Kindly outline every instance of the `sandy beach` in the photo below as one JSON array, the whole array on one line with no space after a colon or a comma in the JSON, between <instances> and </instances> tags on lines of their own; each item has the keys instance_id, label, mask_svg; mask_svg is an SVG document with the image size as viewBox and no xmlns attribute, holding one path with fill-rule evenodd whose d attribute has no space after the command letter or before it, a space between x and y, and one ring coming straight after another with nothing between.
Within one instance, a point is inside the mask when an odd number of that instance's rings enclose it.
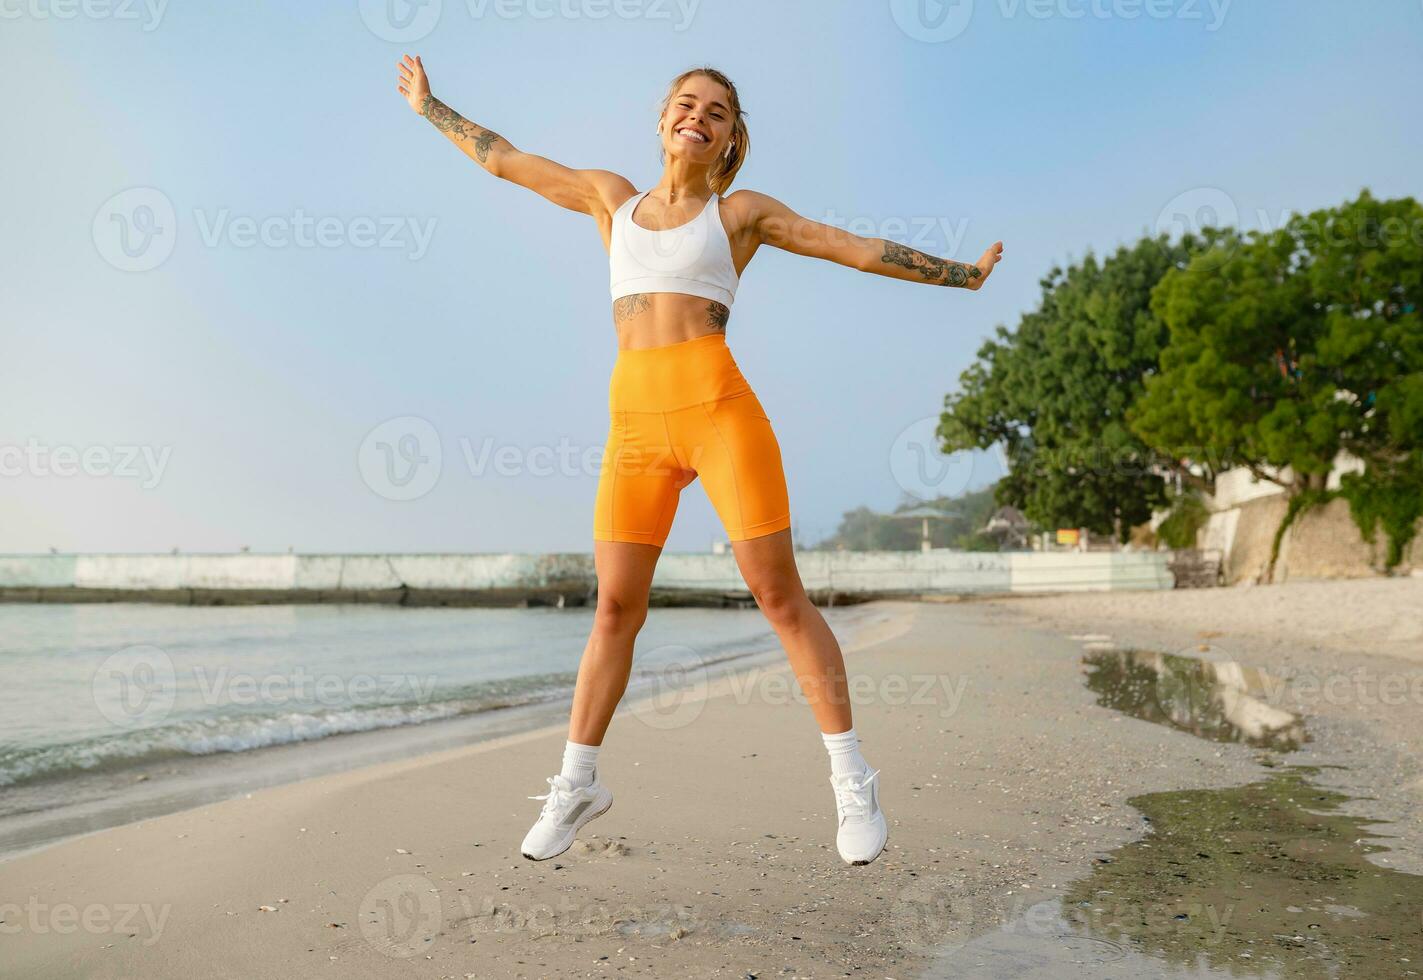
<instances>
[{"instance_id":1,"label":"sandy beach","mask_svg":"<svg viewBox=\"0 0 1423 980\"><path fill-rule=\"evenodd\" d=\"M1184 976L1267 975L1340 975L1330 965L1384 966L1389 977L1423 969L1417 902L1420 862L1418 749L1423 730L1423 667L1416 637L1423 579L1138 595L1088 595L957 603L876 602L877 619L847 658L864 754L882 773L889 850L869 867L847 868L834 851L834 807L823 746L787 667L755 668L699 689L621 707L599 763L617 801L564 856L538 864L517 851L563 746L562 725L403 761L329 775L79 838L0 864L0 919L6 975L32 977L647 977ZM1270 844L1229 849L1219 827L1188 839L1192 911L1146 904L1166 925L1157 933L1126 924L1003 931L1044 909L1097 911L1130 888L1101 879L1140 865L1141 847L1157 842L1148 868L1178 863L1165 848L1186 812L1243 791L1257 810L1286 770L1292 786L1330 786L1316 797L1331 816L1300 818L1288 862L1334 862L1361 891L1351 898L1303 873L1273 885L1267 869L1215 866L1215 860L1241 861ZM1139 648L1290 674L1270 708L1299 714L1310 739L1292 752L1211 738L1109 707L1084 679L1084 656ZM1316 697L1300 682L1309 671L1366 679ZM1298 943L1269 938L1297 928L1268 917L1301 918ZM1365 860L1360 838L1391 836ZM1389 918L1408 903L1412 925ZM1361 711L1370 691L1390 696Z\"/></svg>"}]
</instances>

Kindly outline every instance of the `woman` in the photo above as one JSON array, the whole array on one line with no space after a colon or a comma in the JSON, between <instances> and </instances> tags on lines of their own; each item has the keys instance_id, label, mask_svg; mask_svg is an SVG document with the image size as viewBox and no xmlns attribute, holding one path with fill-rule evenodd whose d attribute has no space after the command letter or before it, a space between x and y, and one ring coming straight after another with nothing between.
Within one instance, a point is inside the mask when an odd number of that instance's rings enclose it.
<instances>
[{"instance_id":1,"label":"woman","mask_svg":"<svg viewBox=\"0 0 1423 980\"><path fill-rule=\"evenodd\" d=\"M802 217L768 195L744 189L722 198L749 153L749 136L735 87L722 73L707 67L679 75L668 89L657 125L665 166L657 186L641 193L624 177L605 170L575 170L521 150L433 97L419 56L400 61L398 89L413 108L487 171L595 219L610 255L612 311L619 347L610 385L610 425L597 494L594 523L597 608L589 641L581 659L561 773L551 778L541 813L521 846L525 858L544 861L569 849L579 828L611 808L613 795L597 776L596 761L605 732L629 678L636 635L647 617L649 587L683 487L699 476L727 531L743 579L784 646L829 751L838 818L837 849L846 863L869 864L884 848L888 828L878 800L878 775L859 753L838 641L803 590L792 551L788 495L777 441L766 413L727 349L724 333L740 276L762 243L892 278L978 290L1003 254L999 241L974 266L938 258L887 240L865 238Z\"/></svg>"}]
</instances>

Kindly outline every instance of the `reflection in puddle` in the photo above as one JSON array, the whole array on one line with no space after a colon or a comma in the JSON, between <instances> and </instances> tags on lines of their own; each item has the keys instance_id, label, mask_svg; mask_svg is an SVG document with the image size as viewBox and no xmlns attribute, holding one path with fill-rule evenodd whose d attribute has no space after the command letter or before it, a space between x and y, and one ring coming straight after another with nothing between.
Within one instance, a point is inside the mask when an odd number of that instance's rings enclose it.
<instances>
[{"instance_id":1,"label":"reflection in puddle","mask_svg":"<svg viewBox=\"0 0 1423 980\"><path fill-rule=\"evenodd\" d=\"M1261 670L1230 662L1215 663L1151 651L1094 651L1082 657L1087 669L1086 685L1097 695L1099 704L1144 720L1172 726L1213 741L1240 742L1277 751L1293 751L1307 738L1300 717L1268 703L1280 694L1285 683Z\"/></svg>"},{"instance_id":2,"label":"reflection in puddle","mask_svg":"<svg viewBox=\"0 0 1423 980\"><path fill-rule=\"evenodd\" d=\"M1062 900L1023 910L1000 929L944 952L927 977L1205 977L1228 976L1327 978L1423 976L1423 877L1377 867L1365 855L1381 850L1367 820L1338 812L1347 797L1312 784L1313 768L1289 767L1245 787L1147 794L1128 801L1149 819L1153 832L1101 859L1090 876L1068 887Z\"/></svg>"}]
</instances>

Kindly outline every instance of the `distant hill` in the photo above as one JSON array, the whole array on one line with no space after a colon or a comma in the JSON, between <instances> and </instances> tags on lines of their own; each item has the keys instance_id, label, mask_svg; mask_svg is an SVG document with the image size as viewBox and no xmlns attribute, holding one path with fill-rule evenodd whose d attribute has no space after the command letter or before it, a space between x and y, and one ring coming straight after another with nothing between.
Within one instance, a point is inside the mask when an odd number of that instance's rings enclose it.
<instances>
[{"instance_id":1,"label":"distant hill","mask_svg":"<svg viewBox=\"0 0 1423 980\"><path fill-rule=\"evenodd\" d=\"M931 546L941 548L956 548L966 550L997 550L997 543L980 532L997 507L993 495L993 486L956 497L942 497L923 502L911 501L901 504L892 513L901 513L926 507L943 513L942 517L930 518L929 526ZM915 518L887 516L862 506L844 513L839 527L834 534L811 546L809 550L847 550L851 551L894 550L917 551L921 546L921 521Z\"/></svg>"}]
</instances>

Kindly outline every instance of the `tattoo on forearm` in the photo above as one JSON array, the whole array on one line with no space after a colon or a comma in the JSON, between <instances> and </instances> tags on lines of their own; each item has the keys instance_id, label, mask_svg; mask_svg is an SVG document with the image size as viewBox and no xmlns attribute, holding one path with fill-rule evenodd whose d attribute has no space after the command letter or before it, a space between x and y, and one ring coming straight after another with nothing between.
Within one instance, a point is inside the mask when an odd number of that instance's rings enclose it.
<instances>
[{"instance_id":1,"label":"tattoo on forearm","mask_svg":"<svg viewBox=\"0 0 1423 980\"><path fill-rule=\"evenodd\" d=\"M977 267L929 255L892 241L885 240L884 254L880 257L883 262L918 271L925 281L939 285L961 287L968 285L970 281L980 279L983 273Z\"/></svg>"},{"instance_id":2,"label":"tattoo on forearm","mask_svg":"<svg viewBox=\"0 0 1423 980\"><path fill-rule=\"evenodd\" d=\"M615 323L620 323L644 312L650 307L650 301L647 294L631 294L614 300L613 309Z\"/></svg>"},{"instance_id":3,"label":"tattoo on forearm","mask_svg":"<svg viewBox=\"0 0 1423 980\"><path fill-rule=\"evenodd\" d=\"M473 142L475 155L479 163L486 163L492 144L501 138L497 134L469 121L432 95L427 94L422 103L422 114L440 131L458 140L469 140Z\"/></svg>"},{"instance_id":4,"label":"tattoo on forearm","mask_svg":"<svg viewBox=\"0 0 1423 980\"><path fill-rule=\"evenodd\" d=\"M730 312L729 307L716 301L710 301L707 308L709 325L721 331L726 330Z\"/></svg>"}]
</instances>

